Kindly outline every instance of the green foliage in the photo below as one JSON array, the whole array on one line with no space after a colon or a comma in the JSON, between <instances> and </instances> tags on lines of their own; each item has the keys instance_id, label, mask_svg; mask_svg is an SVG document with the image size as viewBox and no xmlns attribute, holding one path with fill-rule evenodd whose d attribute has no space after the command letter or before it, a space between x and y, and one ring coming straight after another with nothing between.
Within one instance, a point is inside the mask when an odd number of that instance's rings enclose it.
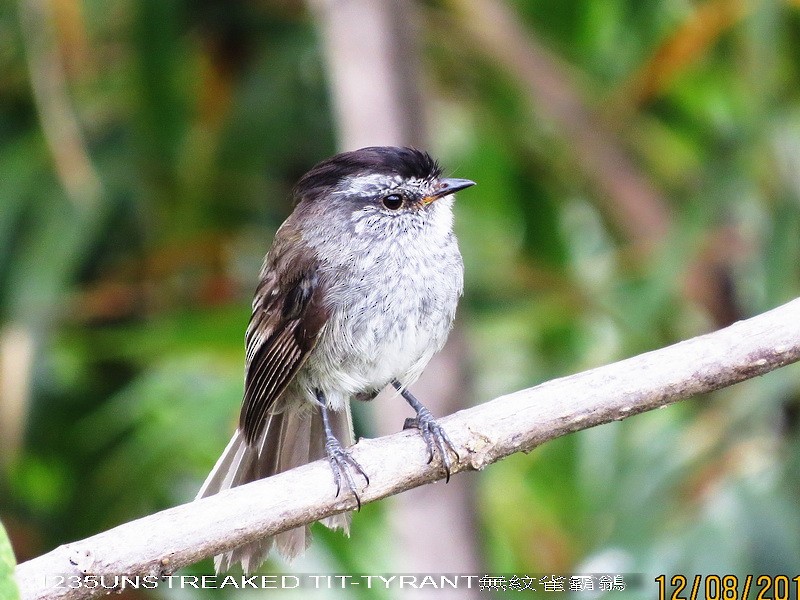
<instances>
[{"instance_id":1,"label":"green foliage","mask_svg":"<svg viewBox=\"0 0 800 600\"><path fill-rule=\"evenodd\" d=\"M28 389L22 444L0 457L0 516L14 524L12 540L20 560L126 520L191 499L234 427L242 387L243 337L258 269L274 231L290 210L292 184L309 166L337 149L323 49L310 15L296 2L90 2L54 3L52 51L66 83L64 113L73 116L80 135L75 144L47 130L42 100L34 95L36 39L19 24L27 3L0 3L0 352L16 352L8 332L22 332L32 346L31 360L14 371L13 389ZM474 402L694 336L800 295L800 47L798 3L769 0L726 13L734 3L626 0L509 2L527 33L560 60L571 98L595 115L640 178L653 188L670 221L648 251L631 243L626 227L633 219L586 165L576 142L545 117L557 111L488 54L459 21L460 2L421 3L425 93L431 115L433 151L452 174L480 184L458 199L456 225L465 260L467 289L459 312L471 353ZM800 372L796 366L709 396L567 437L489 468L476 479L475 500L486 572L578 572L597 568L630 572L793 573L800 561ZM390 572L386 508L382 503L356 514L351 539L319 529L311 556L294 568L335 572ZM96 190L67 184L68 175L98 182ZM626 171L605 174L625 182ZM207 562L190 572L209 573Z\"/></svg>"},{"instance_id":2,"label":"green foliage","mask_svg":"<svg viewBox=\"0 0 800 600\"><path fill-rule=\"evenodd\" d=\"M18 600L19 594L14 578L15 558L7 534L1 522L0 524L0 599L5 600Z\"/></svg>"}]
</instances>

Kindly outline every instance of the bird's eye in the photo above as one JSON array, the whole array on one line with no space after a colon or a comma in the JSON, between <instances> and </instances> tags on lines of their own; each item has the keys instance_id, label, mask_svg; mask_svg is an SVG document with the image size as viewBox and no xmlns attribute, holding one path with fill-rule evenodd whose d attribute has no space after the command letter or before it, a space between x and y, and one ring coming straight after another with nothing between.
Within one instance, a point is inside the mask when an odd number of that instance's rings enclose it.
<instances>
[{"instance_id":1,"label":"bird's eye","mask_svg":"<svg viewBox=\"0 0 800 600\"><path fill-rule=\"evenodd\" d=\"M389 194L383 198L382 202L385 207L391 210L396 210L400 208L403 204L403 197L399 194Z\"/></svg>"}]
</instances>

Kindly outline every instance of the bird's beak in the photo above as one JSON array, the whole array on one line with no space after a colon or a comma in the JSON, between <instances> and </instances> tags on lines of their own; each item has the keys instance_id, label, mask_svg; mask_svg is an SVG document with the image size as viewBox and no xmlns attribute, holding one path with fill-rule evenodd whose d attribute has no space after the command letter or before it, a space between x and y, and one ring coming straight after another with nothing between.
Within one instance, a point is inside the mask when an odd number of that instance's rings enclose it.
<instances>
[{"instance_id":1,"label":"bird's beak","mask_svg":"<svg viewBox=\"0 0 800 600\"><path fill-rule=\"evenodd\" d=\"M437 199L454 193L477 184L473 181L465 179L447 178L449 179L440 179L434 192L434 193L423 198L422 202L424 205L428 205Z\"/></svg>"}]
</instances>

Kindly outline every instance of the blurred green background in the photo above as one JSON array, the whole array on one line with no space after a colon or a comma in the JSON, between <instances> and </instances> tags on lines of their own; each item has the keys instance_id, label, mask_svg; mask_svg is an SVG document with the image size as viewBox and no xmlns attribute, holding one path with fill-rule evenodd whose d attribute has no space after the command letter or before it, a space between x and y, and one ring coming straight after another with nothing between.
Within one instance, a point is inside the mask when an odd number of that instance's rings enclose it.
<instances>
[{"instance_id":1,"label":"blurred green background","mask_svg":"<svg viewBox=\"0 0 800 600\"><path fill-rule=\"evenodd\" d=\"M0 3L0 514L19 561L142 515L192 499L235 427L242 387L243 337L260 262L277 227L291 209L291 186L304 171L341 147L319 14L298 0L25 0ZM466 289L459 316L471 388L464 405L669 344L753 315L800 295L800 3L795 0L514 0L445 0L415 3L416 40L432 151L451 174L480 184L458 198L456 225L466 265ZM797 573L800 568L800 370L796 365L708 396L560 439L471 475L475 549L482 571L497 573L643 572L645 587L625 597L654 597L657 573ZM389 503L378 503L355 515L352 539L318 529L313 551L297 564L268 563L271 571L384 573L393 570L383 551L395 542L386 535ZM237 592L158 591L125 593L150 598L237 596ZM376 435L367 417L356 414L359 435ZM185 572L211 573L210 560Z\"/></svg>"}]
</instances>

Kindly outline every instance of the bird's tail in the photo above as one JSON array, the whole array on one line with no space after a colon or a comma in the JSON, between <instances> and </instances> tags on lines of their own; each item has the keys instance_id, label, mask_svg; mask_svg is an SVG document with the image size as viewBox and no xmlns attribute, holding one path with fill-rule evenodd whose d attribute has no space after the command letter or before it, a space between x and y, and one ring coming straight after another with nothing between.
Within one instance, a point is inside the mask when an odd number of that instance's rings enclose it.
<instances>
[{"instance_id":1,"label":"bird's tail","mask_svg":"<svg viewBox=\"0 0 800 600\"><path fill-rule=\"evenodd\" d=\"M237 430L198 493L197 499L210 496L224 490L279 473L310 462L326 457L325 443L326 439L321 414L318 408L308 403L294 403L278 413L270 414L263 432L255 445L248 445L241 431ZM216 556L214 561L217 572L227 571L235 563L240 562L245 573L255 570L267 557L273 545L284 558L291 560L304 552L311 540L309 526L302 526L267 538L238 547L229 552ZM349 402L342 411L329 411L333 432L344 448L353 444L353 433ZM325 525L333 529L341 528L349 535L350 513L345 512L320 520Z\"/></svg>"}]
</instances>

